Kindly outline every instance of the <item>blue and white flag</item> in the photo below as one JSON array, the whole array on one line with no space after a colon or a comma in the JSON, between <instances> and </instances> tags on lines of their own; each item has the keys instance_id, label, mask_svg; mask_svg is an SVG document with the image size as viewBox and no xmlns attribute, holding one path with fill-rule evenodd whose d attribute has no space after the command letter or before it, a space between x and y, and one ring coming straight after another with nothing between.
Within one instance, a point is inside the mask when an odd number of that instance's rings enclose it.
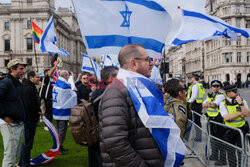
<instances>
[{"instance_id":1,"label":"blue and white flag","mask_svg":"<svg viewBox=\"0 0 250 167\"><path fill-rule=\"evenodd\" d=\"M122 47L128 44L140 44L144 46L150 57L156 58L161 56L163 47L167 36L172 36L169 34L175 34L172 32L178 31L181 25L181 9L177 10L177 5L174 7L168 4L177 3L176 0L134 0L72 0L77 16L84 42L89 56L96 56L108 54L113 54L117 55Z\"/></svg>"},{"instance_id":2,"label":"blue and white flag","mask_svg":"<svg viewBox=\"0 0 250 167\"><path fill-rule=\"evenodd\" d=\"M71 86L64 78L60 77L59 77L56 82L53 88L52 94L53 98L53 119L58 120L69 120L69 119L71 112L71 108L77 104L77 97L76 93L72 90L71 91Z\"/></svg>"},{"instance_id":3,"label":"blue and white flag","mask_svg":"<svg viewBox=\"0 0 250 167\"><path fill-rule=\"evenodd\" d=\"M85 71L91 73L95 73L98 80L102 79L101 78L101 74L100 76L101 71L101 67L91 58L88 55L82 54L82 66L81 71ZM94 68L92 67L94 66ZM93 66L92 65L93 63Z\"/></svg>"},{"instance_id":4,"label":"blue and white flag","mask_svg":"<svg viewBox=\"0 0 250 167\"><path fill-rule=\"evenodd\" d=\"M53 15L52 15L42 35L40 42L40 49L42 52L46 52L57 53L64 56L69 56L68 52L63 49L58 48L55 44L57 43L57 39L55 31L54 22L53 22L54 20Z\"/></svg>"},{"instance_id":5,"label":"blue and white flag","mask_svg":"<svg viewBox=\"0 0 250 167\"><path fill-rule=\"evenodd\" d=\"M151 74L151 75L150 79L154 81L155 83L155 84L159 85L163 85L163 83L160 73L159 69L155 63L152 69Z\"/></svg>"},{"instance_id":6,"label":"blue and white flag","mask_svg":"<svg viewBox=\"0 0 250 167\"><path fill-rule=\"evenodd\" d=\"M183 10L183 23L180 32L172 43L172 45L179 45L184 44L189 42L198 41L204 40L219 39L223 36L229 39L236 40L238 35L241 35L247 38L248 38L250 33L250 29L243 29L230 26L229 24L222 20L216 17L206 14L193 11L185 10Z\"/></svg>"},{"instance_id":7,"label":"blue and white flag","mask_svg":"<svg viewBox=\"0 0 250 167\"><path fill-rule=\"evenodd\" d=\"M160 90L156 86L153 81L137 73L120 68L117 77L127 88L133 102L135 108L139 116L145 127L149 129L156 142L157 143L164 158L164 167L178 166L179 167L183 160L187 151L185 146L180 137L180 130L174 121L172 116L165 111L163 107L164 105L163 96Z\"/></svg>"},{"instance_id":8,"label":"blue and white flag","mask_svg":"<svg viewBox=\"0 0 250 167\"><path fill-rule=\"evenodd\" d=\"M101 63L102 64L104 68L108 66L113 66L119 68L120 68L120 63L118 61L118 56L116 55L110 56L112 55L106 55L104 56L103 57Z\"/></svg>"}]
</instances>

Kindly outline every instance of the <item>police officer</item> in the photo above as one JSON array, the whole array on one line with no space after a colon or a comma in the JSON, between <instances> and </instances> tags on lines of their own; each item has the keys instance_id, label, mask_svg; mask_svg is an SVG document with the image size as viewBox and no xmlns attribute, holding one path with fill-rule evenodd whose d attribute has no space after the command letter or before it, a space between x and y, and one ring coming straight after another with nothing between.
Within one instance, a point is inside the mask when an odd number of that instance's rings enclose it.
<instances>
[{"instance_id":1,"label":"police officer","mask_svg":"<svg viewBox=\"0 0 250 167\"><path fill-rule=\"evenodd\" d=\"M189 87L187 92L187 96L186 99L188 103L192 103L191 105L191 109L199 114L201 114L202 109L202 105L204 94L205 96L205 91L202 84L198 82L199 80L199 76L197 74L193 74L192 77L192 83ZM194 121L200 128L201 126L200 115L194 114ZM197 128L196 131L196 135L195 140L197 141L201 141L201 133Z\"/></svg>"},{"instance_id":2,"label":"police officer","mask_svg":"<svg viewBox=\"0 0 250 167\"><path fill-rule=\"evenodd\" d=\"M222 86L222 84L221 82L217 80L213 80L211 83L212 88L212 92L211 92L207 94L207 98L203 103L203 108L206 108L206 116L208 116L208 119L216 122L223 123L223 119L221 115L219 114L220 112L219 108L218 108L220 103L225 100L226 95L222 92L220 90ZM214 164L217 165L226 165L226 156L224 148L220 149L220 158L218 158L219 148L220 142L216 141L218 140L213 140L211 143L212 155L210 156L210 160L219 160ZM212 135L218 138L222 139L223 135L223 128L218 126L215 124L211 124L210 128L211 132Z\"/></svg>"},{"instance_id":3,"label":"police officer","mask_svg":"<svg viewBox=\"0 0 250 167\"><path fill-rule=\"evenodd\" d=\"M229 85L225 87L224 87L227 97L225 101L221 102L219 106L220 108L220 113L221 115L224 119L226 125L232 127L240 129L244 135L249 132L249 127L246 118L250 115L250 111L247 102L239 96L237 90L237 86L235 85ZM238 132L232 129L228 128L225 132L223 139L228 142L234 145L241 147L242 143L241 142L241 137L238 133ZM236 153L235 155L236 150L230 146L230 150L227 146L228 157L229 161L229 166L237 166L237 162ZM241 165L241 153L239 150L238 155L238 163L240 167Z\"/></svg>"},{"instance_id":4,"label":"police officer","mask_svg":"<svg viewBox=\"0 0 250 167\"><path fill-rule=\"evenodd\" d=\"M186 105L187 107L186 100L186 95L184 83L182 81L175 79L170 79L172 80L168 80L166 86L165 90L170 96L167 98L163 98L165 99L164 104L164 109L170 114L172 114L177 125L180 128L181 132L180 137L183 139L187 123L187 119L188 115ZM167 96L166 93L165 96Z\"/></svg>"}]
</instances>

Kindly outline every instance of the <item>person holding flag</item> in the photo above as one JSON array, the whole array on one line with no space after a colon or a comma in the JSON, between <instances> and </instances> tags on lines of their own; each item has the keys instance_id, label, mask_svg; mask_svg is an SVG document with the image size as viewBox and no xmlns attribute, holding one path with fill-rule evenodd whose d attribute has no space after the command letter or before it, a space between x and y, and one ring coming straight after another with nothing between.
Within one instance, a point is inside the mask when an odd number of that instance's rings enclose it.
<instances>
[{"instance_id":1,"label":"person holding flag","mask_svg":"<svg viewBox=\"0 0 250 167\"><path fill-rule=\"evenodd\" d=\"M180 166L183 160L187 150L180 137L180 130L177 126L172 118L163 108L163 96L160 90L155 86L154 82L149 79L153 64L144 47L137 44L130 44L123 47L120 52L118 58L121 67L117 75L117 79L107 86L100 103L99 108L100 144L103 166L155 166L159 167L164 166Z\"/></svg>"}]
</instances>

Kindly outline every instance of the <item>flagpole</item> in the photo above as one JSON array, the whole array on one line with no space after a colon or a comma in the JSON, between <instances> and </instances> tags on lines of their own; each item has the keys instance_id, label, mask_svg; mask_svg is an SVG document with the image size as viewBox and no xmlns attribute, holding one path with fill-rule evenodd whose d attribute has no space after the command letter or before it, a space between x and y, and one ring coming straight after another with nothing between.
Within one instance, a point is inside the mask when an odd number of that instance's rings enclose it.
<instances>
[{"instance_id":1,"label":"flagpole","mask_svg":"<svg viewBox=\"0 0 250 167\"><path fill-rule=\"evenodd\" d=\"M98 81L97 74L93 63L90 57L91 56L88 56L90 60L92 68L93 68L95 74L96 80L97 81Z\"/></svg>"},{"instance_id":2,"label":"flagpole","mask_svg":"<svg viewBox=\"0 0 250 167\"><path fill-rule=\"evenodd\" d=\"M34 39L33 42L34 48L35 58L37 71L38 73L38 67L37 58L35 44Z\"/></svg>"}]
</instances>

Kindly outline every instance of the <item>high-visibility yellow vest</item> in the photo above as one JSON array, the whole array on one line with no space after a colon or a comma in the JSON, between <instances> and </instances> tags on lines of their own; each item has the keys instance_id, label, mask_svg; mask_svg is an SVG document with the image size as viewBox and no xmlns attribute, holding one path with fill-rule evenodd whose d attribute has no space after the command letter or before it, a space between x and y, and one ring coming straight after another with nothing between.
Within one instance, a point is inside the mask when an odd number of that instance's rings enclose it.
<instances>
[{"instance_id":1,"label":"high-visibility yellow vest","mask_svg":"<svg viewBox=\"0 0 250 167\"><path fill-rule=\"evenodd\" d=\"M195 83L196 86L197 84L198 89L196 99L195 98L196 102L196 103L201 104L203 102L203 98L205 94L205 90L204 89L203 84L196 82L198 83ZM191 86L190 84L188 91L187 90L187 95L186 100L188 101L191 97L192 88L194 84L193 83Z\"/></svg>"},{"instance_id":2,"label":"high-visibility yellow vest","mask_svg":"<svg viewBox=\"0 0 250 167\"><path fill-rule=\"evenodd\" d=\"M207 108L207 115L210 117L217 117L220 111L218 107L218 105L216 108L212 108L212 107ZM209 96L212 94L208 94L207 99L208 102L210 103L215 100L218 96L219 95L223 94L224 96L225 97L226 97L224 93L223 92L219 92L213 97Z\"/></svg>"},{"instance_id":3,"label":"high-visibility yellow vest","mask_svg":"<svg viewBox=\"0 0 250 167\"><path fill-rule=\"evenodd\" d=\"M224 105L227 109L229 114L233 114L241 112L241 106L240 108L239 104L231 104L227 101L229 100L225 100L223 103ZM225 124L232 127L239 128L245 125L246 119L241 117L238 117L234 120L229 121L225 121ZM244 105L244 101L243 99L243 103Z\"/></svg>"}]
</instances>

